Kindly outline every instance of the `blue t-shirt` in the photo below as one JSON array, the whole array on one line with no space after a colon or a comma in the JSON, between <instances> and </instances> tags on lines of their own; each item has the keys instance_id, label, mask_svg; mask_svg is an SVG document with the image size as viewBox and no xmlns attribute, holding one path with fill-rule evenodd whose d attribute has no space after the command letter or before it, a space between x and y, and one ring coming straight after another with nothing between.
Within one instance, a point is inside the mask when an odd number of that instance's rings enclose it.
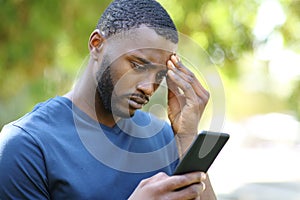
<instances>
[{"instance_id":1,"label":"blue t-shirt","mask_svg":"<svg viewBox=\"0 0 300 200\"><path fill-rule=\"evenodd\" d=\"M74 200L93 199L127 199L142 179L148 178L159 172L164 172L171 175L178 162L178 157L176 145L171 127L166 123L145 112L137 111L132 118L122 119L113 127L108 127L98 123L76 107L69 99L62 97L56 97L38 105L32 111L20 119L5 126L0 134L0 199L40 199L70 199Z\"/></svg>"}]
</instances>

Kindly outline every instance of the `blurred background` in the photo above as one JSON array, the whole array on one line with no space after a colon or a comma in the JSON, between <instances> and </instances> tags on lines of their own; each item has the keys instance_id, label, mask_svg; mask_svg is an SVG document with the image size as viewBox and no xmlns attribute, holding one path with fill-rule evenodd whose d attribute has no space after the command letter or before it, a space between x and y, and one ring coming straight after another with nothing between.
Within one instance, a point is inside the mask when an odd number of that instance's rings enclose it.
<instances>
[{"instance_id":1,"label":"blurred background","mask_svg":"<svg viewBox=\"0 0 300 200\"><path fill-rule=\"evenodd\" d=\"M179 31L192 39L208 53L222 79L225 95L226 115L222 130L231 134L231 138L209 171L212 183L220 200L233 200L300 199L300 74L300 0L158 0L172 16ZM75 0L71 1L65 0L0 0L0 130L7 123L18 118L32 109L35 104L57 95L62 95L71 88L78 73L88 54L87 42L90 34L94 29L101 14L111 1L105 0Z\"/></svg>"}]
</instances>

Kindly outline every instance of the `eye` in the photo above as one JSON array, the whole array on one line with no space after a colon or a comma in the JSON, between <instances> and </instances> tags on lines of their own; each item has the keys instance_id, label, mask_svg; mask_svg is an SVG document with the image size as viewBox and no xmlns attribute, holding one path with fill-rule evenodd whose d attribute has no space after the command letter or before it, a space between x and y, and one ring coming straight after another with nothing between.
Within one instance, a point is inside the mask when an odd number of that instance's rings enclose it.
<instances>
[{"instance_id":1,"label":"eye","mask_svg":"<svg viewBox=\"0 0 300 200\"><path fill-rule=\"evenodd\" d=\"M156 76L156 79L157 83L161 83L164 78L166 77L167 71L168 70L163 70L159 72L158 72Z\"/></svg>"},{"instance_id":2,"label":"eye","mask_svg":"<svg viewBox=\"0 0 300 200\"><path fill-rule=\"evenodd\" d=\"M131 62L132 67L134 71L140 72L144 72L148 70L148 68L146 66L139 64L135 62Z\"/></svg>"}]
</instances>

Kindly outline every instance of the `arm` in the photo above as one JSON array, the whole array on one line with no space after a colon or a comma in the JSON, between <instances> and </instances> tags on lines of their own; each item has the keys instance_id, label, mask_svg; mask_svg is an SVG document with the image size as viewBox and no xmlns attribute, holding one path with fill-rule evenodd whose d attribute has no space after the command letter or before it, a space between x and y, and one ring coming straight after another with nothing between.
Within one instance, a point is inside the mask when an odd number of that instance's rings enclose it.
<instances>
[{"instance_id":1,"label":"arm","mask_svg":"<svg viewBox=\"0 0 300 200\"><path fill-rule=\"evenodd\" d=\"M44 165L43 156L37 144L29 134L21 129L12 125L5 126L0 134L0 199L30 199L34 200L37 199L41 200L50 199L47 187L47 178L45 172L46 170Z\"/></svg>"},{"instance_id":2,"label":"arm","mask_svg":"<svg viewBox=\"0 0 300 200\"><path fill-rule=\"evenodd\" d=\"M209 99L209 92L205 90L201 84L192 72L182 64L177 56L172 55L170 59L167 64L168 70L167 84L169 89L168 94L168 114L173 130L176 135L178 151L181 158L187 149L191 144L195 138L198 133L198 126L202 115ZM209 178L206 178L203 182L206 188L200 195L201 199L211 200L215 200L216 198L215 194L211 185Z\"/></svg>"}]
</instances>

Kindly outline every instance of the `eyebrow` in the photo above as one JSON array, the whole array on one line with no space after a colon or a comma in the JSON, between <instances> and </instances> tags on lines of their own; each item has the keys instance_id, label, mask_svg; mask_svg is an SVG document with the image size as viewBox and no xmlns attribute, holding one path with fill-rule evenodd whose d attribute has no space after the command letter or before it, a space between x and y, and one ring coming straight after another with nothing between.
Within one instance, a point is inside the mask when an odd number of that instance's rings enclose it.
<instances>
[{"instance_id":1,"label":"eyebrow","mask_svg":"<svg viewBox=\"0 0 300 200\"><path fill-rule=\"evenodd\" d=\"M152 62L148 60L141 57L140 57L133 55L131 56L144 64L152 66L157 66L161 67L161 66L165 67L166 65L152 63Z\"/></svg>"},{"instance_id":2,"label":"eyebrow","mask_svg":"<svg viewBox=\"0 0 300 200\"><path fill-rule=\"evenodd\" d=\"M133 55L133 59L134 58L145 64L149 65L153 65L153 63L146 59L139 57Z\"/></svg>"}]
</instances>

